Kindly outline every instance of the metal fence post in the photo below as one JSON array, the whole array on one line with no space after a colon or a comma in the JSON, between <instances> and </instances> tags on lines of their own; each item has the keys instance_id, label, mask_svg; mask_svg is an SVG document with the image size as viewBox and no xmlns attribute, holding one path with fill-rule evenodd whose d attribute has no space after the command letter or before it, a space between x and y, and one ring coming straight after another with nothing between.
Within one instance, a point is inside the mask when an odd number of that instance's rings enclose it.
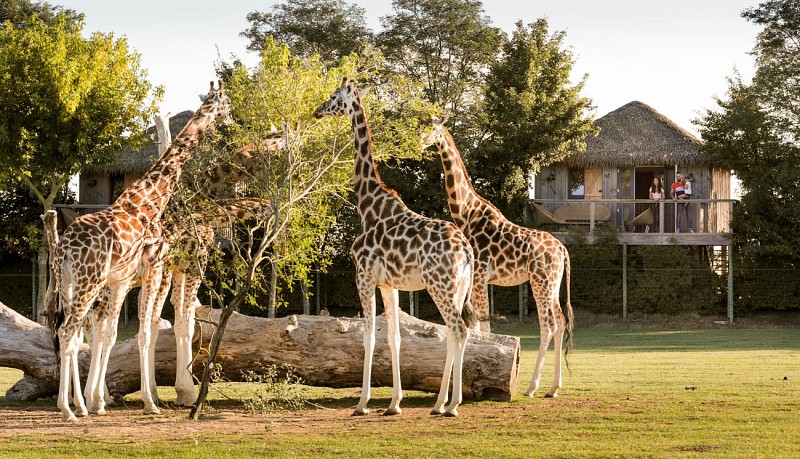
<instances>
[{"instance_id":1,"label":"metal fence post","mask_svg":"<svg viewBox=\"0 0 800 459\"><path fill-rule=\"evenodd\" d=\"M622 294L623 310L623 320L627 321L628 314L627 295L627 259L628 245L623 243L622 248L622 286L623 290Z\"/></svg>"},{"instance_id":2,"label":"metal fence post","mask_svg":"<svg viewBox=\"0 0 800 459\"><path fill-rule=\"evenodd\" d=\"M734 306L733 283L733 244L728 245L728 275L727 298L728 314L729 322L732 324L734 320Z\"/></svg>"}]
</instances>

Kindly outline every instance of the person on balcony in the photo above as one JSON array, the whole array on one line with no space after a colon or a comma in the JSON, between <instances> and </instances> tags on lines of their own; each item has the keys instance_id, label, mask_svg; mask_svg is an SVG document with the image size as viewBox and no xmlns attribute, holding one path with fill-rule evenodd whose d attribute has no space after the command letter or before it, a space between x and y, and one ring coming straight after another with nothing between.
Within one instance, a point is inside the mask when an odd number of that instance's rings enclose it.
<instances>
[{"instance_id":1,"label":"person on balcony","mask_svg":"<svg viewBox=\"0 0 800 459\"><path fill-rule=\"evenodd\" d=\"M693 176L691 173L689 181L685 180L681 172L680 171L676 173L676 180L671 186L672 200L676 202L677 210L676 233L679 233L682 226L682 221L685 214L689 231L690 232L694 232L693 227L691 203L687 200L691 198L692 187L691 189L691 184L694 180ZM676 201L682 201L679 203Z\"/></svg>"},{"instance_id":2,"label":"person on balcony","mask_svg":"<svg viewBox=\"0 0 800 459\"><path fill-rule=\"evenodd\" d=\"M659 202L664 200L664 190L660 180L658 177L654 177L653 181L649 190L649 200L654 201L650 206L651 210L654 215L654 224L657 229L659 226L660 217L659 206Z\"/></svg>"}]
</instances>

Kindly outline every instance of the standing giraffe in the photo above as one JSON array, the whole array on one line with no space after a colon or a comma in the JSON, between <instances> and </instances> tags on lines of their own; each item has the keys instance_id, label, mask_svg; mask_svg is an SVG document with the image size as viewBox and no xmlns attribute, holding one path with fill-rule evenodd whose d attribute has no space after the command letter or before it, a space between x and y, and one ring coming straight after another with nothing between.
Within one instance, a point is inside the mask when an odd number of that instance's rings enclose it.
<instances>
[{"instance_id":1,"label":"standing giraffe","mask_svg":"<svg viewBox=\"0 0 800 459\"><path fill-rule=\"evenodd\" d=\"M195 321L195 310L199 303L197 295L204 274L208 252L214 240L215 234L214 230L232 221L255 217L270 204L263 200L247 198L214 200L210 209L193 212L188 219L180 219L184 224L179 224L177 220L175 205L170 205L166 210L167 217L163 224L163 237L156 242L155 252L164 258L174 248L161 280L151 314L151 342L149 359L149 385L154 404L158 402L155 378L155 349L157 342L161 312L171 284L172 288L171 302L175 311L174 330L177 351L175 388L177 396L175 403L180 406L192 406L196 399L190 365L192 360L192 343ZM256 169L256 158L250 154L256 149L253 143L237 150L233 162L217 165L201 173L198 186L218 193L223 191L223 184L228 187L239 182ZM91 315L92 323L99 321L106 326L103 336L104 345L110 349L116 339L118 313L113 313L112 308L102 304L99 309L106 312ZM261 143L261 152L270 153L280 150L286 145L283 131L274 130ZM83 395L88 399L97 385L105 386L105 375L108 365L101 365L96 381L88 381ZM107 286L102 293L100 303L108 303L110 290ZM138 286L142 279L137 277L131 287ZM106 403L110 402L108 393L104 390ZM197 255L191 260L185 254Z\"/></svg>"},{"instance_id":2,"label":"standing giraffe","mask_svg":"<svg viewBox=\"0 0 800 459\"><path fill-rule=\"evenodd\" d=\"M424 147L435 146L438 150L443 166L449 208L454 221L469 240L475 253L475 269L470 299L481 319L481 327L487 331L489 327L488 316L489 310L487 285L513 286L529 281L536 302L540 328L540 346L531 383L525 395L530 397L538 388L546 351L552 338L554 338L555 363L553 385L545 397L556 397L562 382L561 373L561 351L563 338L566 338L565 358L572 345L573 312L570 301L570 261L568 252L564 245L549 233L519 226L506 219L498 209L476 193L473 188L459 152L449 132L438 120L434 120L432 130L421 135ZM562 311L559 301L560 285L565 269L567 293L566 311Z\"/></svg>"},{"instance_id":3,"label":"standing giraffe","mask_svg":"<svg viewBox=\"0 0 800 459\"><path fill-rule=\"evenodd\" d=\"M462 400L462 374L463 356L469 331L465 322L472 328L474 316L472 310L463 306L469 293L472 277L472 250L468 241L454 224L421 216L408 209L394 191L389 190L381 180L373 159L373 142L358 90L350 79L344 78L342 84L313 114L317 117L349 115L354 133L355 155L354 189L357 209L361 223L361 234L356 237L351 249L356 271L356 282L365 319L364 338L364 360L362 394L354 415L366 415L370 392L372 359L375 343L375 288L380 289L387 318L387 337L391 355L393 379L392 401L385 415L399 414L402 396L399 361L400 339L398 308L398 290L409 291L426 289L436 304L448 328L446 361L439 396L431 414L458 415L457 408ZM451 372L453 376L453 393L450 405L446 409Z\"/></svg>"},{"instance_id":4,"label":"standing giraffe","mask_svg":"<svg viewBox=\"0 0 800 459\"><path fill-rule=\"evenodd\" d=\"M68 227L57 246L54 261L53 288L46 304L51 312L59 341L60 371L58 406L65 420L78 421L68 404L71 377L73 386L73 400L78 416L85 416L88 411L81 393L77 357L81 325L93 302L104 287L108 286L107 296L95 312L102 318L93 320L91 354L88 382L92 385L89 403L90 410L99 414L104 412L103 385L98 383L101 368L106 368L112 342L100 336L108 327L108 321L117 321L120 307L136 275L142 278L139 307L140 324L139 341L142 390L141 394L146 415L160 412L151 395L156 389L150 387L151 320L155 298L162 280L163 258L163 244L157 244L162 235L161 216L181 175L182 168L197 147L200 137L219 117L228 123L230 104L221 82L216 90L213 83L205 100L169 148L153 165L143 177L131 184L111 206L96 213L79 217Z\"/></svg>"}]
</instances>

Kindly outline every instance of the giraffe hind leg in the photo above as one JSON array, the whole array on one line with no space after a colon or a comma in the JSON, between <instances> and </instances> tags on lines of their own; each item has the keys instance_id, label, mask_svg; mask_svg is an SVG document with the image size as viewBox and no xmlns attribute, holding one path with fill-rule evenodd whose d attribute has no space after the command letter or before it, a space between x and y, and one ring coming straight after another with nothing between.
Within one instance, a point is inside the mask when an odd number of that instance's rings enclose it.
<instances>
[{"instance_id":1,"label":"giraffe hind leg","mask_svg":"<svg viewBox=\"0 0 800 459\"><path fill-rule=\"evenodd\" d=\"M550 299L542 295L535 295L539 321L540 335L540 344L532 378L529 386L524 395L531 398L539 387L540 379L546 355L546 352L550 342L554 335L553 330L555 324L550 323L553 319L547 312L551 310ZM536 292L536 288L532 291Z\"/></svg>"}]
</instances>

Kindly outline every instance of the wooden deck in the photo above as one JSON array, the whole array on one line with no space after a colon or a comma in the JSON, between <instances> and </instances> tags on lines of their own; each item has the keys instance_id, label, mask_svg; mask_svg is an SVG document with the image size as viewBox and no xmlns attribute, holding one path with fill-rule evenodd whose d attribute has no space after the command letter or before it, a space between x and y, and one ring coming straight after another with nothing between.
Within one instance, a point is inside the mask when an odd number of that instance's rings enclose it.
<instances>
[{"instance_id":1,"label":"wooden deck","mask_svg":"<svg viewBox=\"0 0 800 459\"><path fill-rule=\"evenodd\" d=\"M526 225L549 232L566 244L582 239L589 243L595 243L601 225L614 227L620 244L637 245L723 246L731 243L730 223L732 219L734 200L726 199L695 199L675 202L668 200L657 202L647 200L619 199L615 200L531 200L526 207ZM564 217L577 213L584 215L584 220L577 221Z\"/></svg>"}]
</instances>

